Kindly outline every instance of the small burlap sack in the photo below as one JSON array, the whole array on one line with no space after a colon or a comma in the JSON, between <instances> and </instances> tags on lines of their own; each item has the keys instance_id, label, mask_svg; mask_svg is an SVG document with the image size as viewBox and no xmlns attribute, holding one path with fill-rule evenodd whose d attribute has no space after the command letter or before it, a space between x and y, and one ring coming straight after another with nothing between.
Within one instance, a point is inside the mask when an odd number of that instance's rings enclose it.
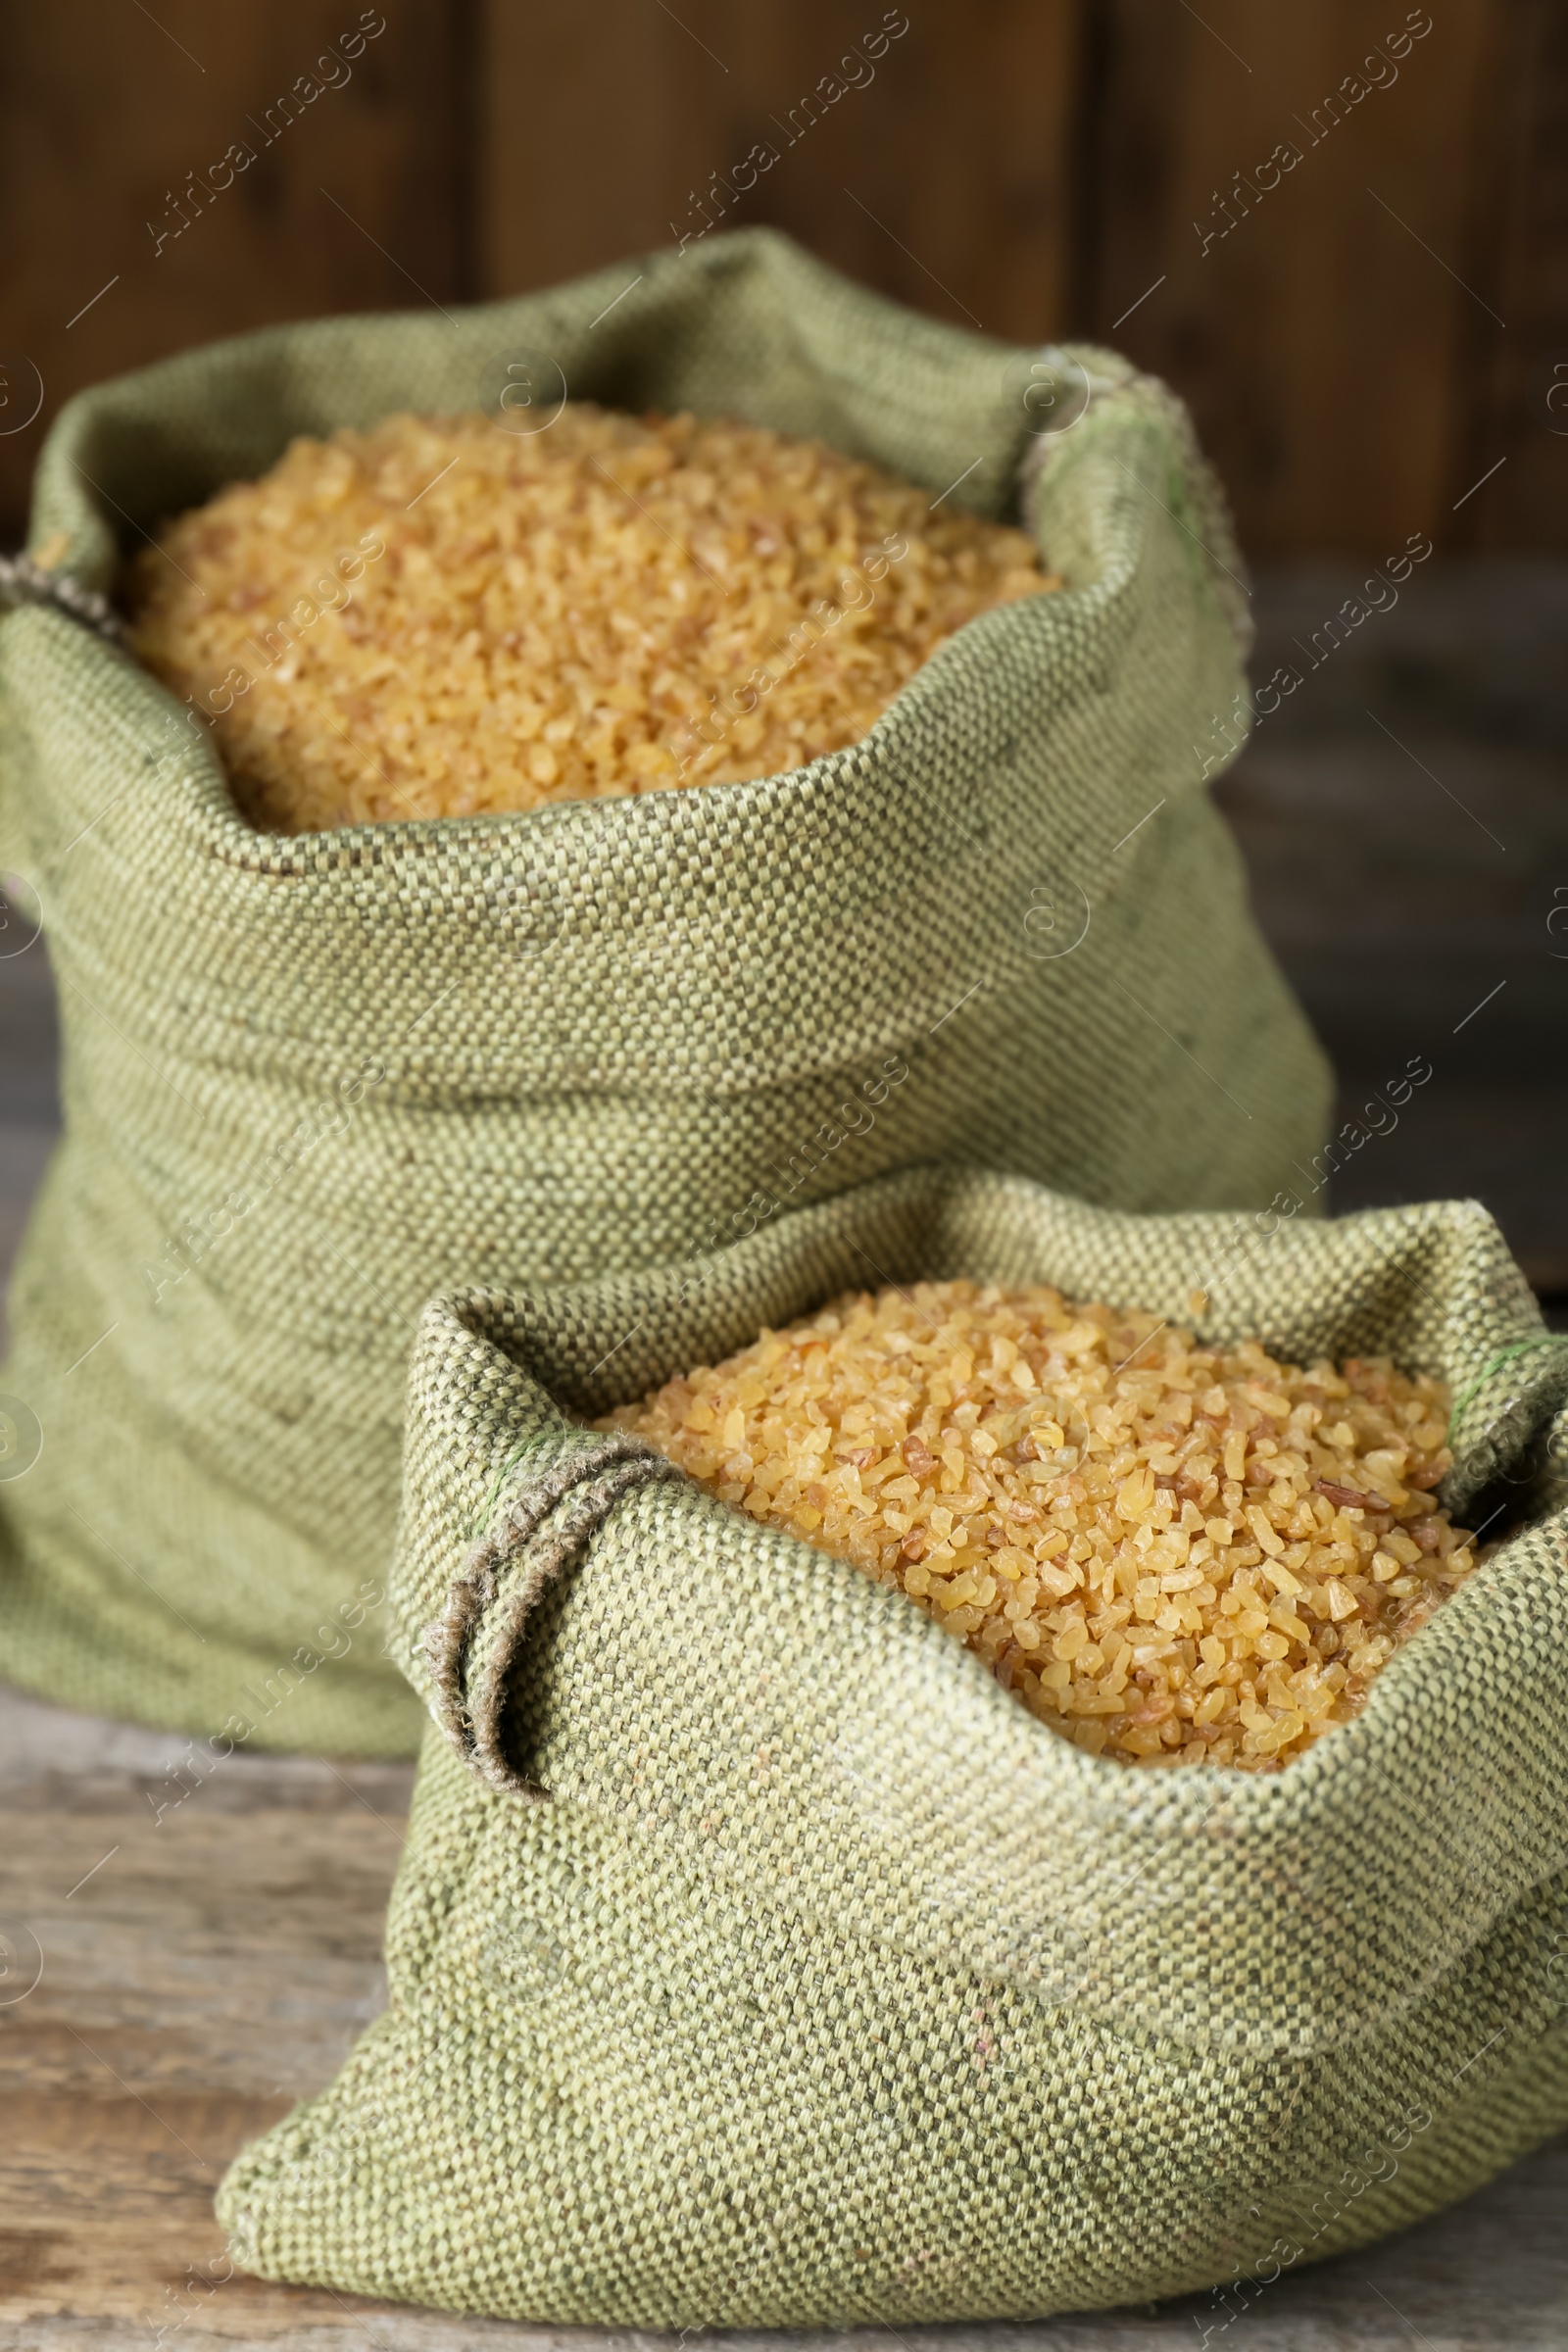
<instances>
[{"instance_id":1,"label":"small burlap sack","mask_svg":"<svg viewBox=\"0 0 1568 2352\"><path fill-rule=\"evenodd\" d=\"M0 860L36 891L63 1002L67 1129L15 1277L8 1393L38 1458L14 1448L0 1490L5 1671L62 1701L285 1746L411 1752L418 1717L370 1618L342 1630L384 1576L395 1512L406 1353L424 1299L452 1287L557 1284L671 1258L884 1170L930 1158L995 1163L1125 1207L1263 1205L1320 1145L1329 1101L1325 1066L1248 914L1239 858L1200 780L1241 687L1238 558L1183 414L1167 393L1104 353L1049 361L924 320L843 281L774 234L748 231L488 309L283 327L181 357L83 395L61 414L40 465L32 536L85 591L110 589L120 556L166 514L270 465L292 435L497 399L498 430L516 425L519 383L628 407L730 414L829 440L995 515L1020 492L1068 589L986 614L940 651L861 744L768 781L465 819L262 837L238 818L208 742L163 689L71 612L31 603L0 623Z\"/></svg>"},{"instance_id":2,"label":"small burlap sack","mask_svg":"<svg viewBox=\"0 0 1568 2352\"><path fill-rule=\"evenodd\" d=\"M1318 1224L1102 1212L1015 1179L915 1168L806 1210L716 1257L698 1285L669 1272L516 1297L469 1292L428 1308L412 1362L394 1642L432 1716L388 1931L389 2003L332 2084L239 2157L219 2196L238 2262L263 2276L563 2325L795 2327L1038 2316L1251 2278L1250 2296L1298 2263L1389 2231L1458 2196L1568 2119L1568 1584L1563 1547L1568 1345L1550 1340L1491 1218L1475 1203L1434 1203ZM1088 1755L1038 1722L904 1594L716 1501L635 1441L575 1424L853 1287L953 1275L1061 1288L1187 1320L1194 1286L1209 1290L1208 1337L1258 1335L1287 1359L1381 1350L1455 1385L1457 1460L1443 1498L1462 1509L1501 1474L1519 1530L1384 1670L1362 1713L1275 1775L1142 1769Z\"/></svg>"}]
</instances>

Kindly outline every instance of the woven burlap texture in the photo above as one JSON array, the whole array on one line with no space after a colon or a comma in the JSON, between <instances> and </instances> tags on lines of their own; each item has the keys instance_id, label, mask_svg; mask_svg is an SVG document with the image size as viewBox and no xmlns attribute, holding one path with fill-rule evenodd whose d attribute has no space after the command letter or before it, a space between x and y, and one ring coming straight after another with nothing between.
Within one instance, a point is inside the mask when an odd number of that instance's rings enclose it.
<instances>
[{"instance_id":1,"label":"woven burlap texture","mask_svg":"<svg viewBox=\"0 0 1568 2352\"><path fill-rule=\"evenodd\" d=\"M195 352L84 395L63 411L39 465L32 544L65 531L74 575L97 588L156 519L273 462L290 436L413 409L474 407L500 354L541 347L580 398L741 416L825 438L992 514L1027 470L1040 533L1070 589L981 617L930 662L862 744L769 781L495 816L263 838L238 819L206 738L182 732L177 704L127 659L65 616L32 607L0 621L0 859L35 884L63 1001L66 1132L15 1275L8 1391L42 1424L37 1465L0 1489L8 1672L63 1701L214 1732L237 1717L258 1744L412 1753L418 1719L369 1619L343 1653L342 1608L385 1577L394 1519L406 1353L424 1299L454 1286L560 1283L674 1257L756 1217L759 1187L786 1208L922 1158L997 1164L1130 1208L1263 1204L1319 1147L1329 1099L1323 1061L1249 916L1238 856L1200 780L1241 687L1238 558L1185 418L1168 393L1100 353L1091 408L1068 431L1037 437L1008 347L921 319L842 280L773 234L748 232L480 311L302 324Z\"/></svg>"},{"instance_id":2,"label":"woven burlap texture","mask_svg":"<svg viewBox=\"0 0 1568 2352\"><path fill-rule=\"evenodd\" d=\"M1280 2273L1410 2221L1463 2192L1568 2119L1568 1700L1562 1466L1568 1371L1492 1220L1476 1203L1433 1203L1320 1224L1097 1211L1016 1179L922 1168L881 1179L733 1247L693 1278L643 1274L533 1297L466 1294L430 1306L413 1358L393 1642L433 1715L388 1928L389 2003L331 2086L239 2157L219 2197L238 2261L266 2276L561 2324L798 2326L1043 2315ZM625 1487L626 1441L587 1433L572 1416L596 1413L848 1288L956 1275L1058 1286L1185 1320L1201 1286L1209 1336L1260 1335L1290 1358L1378 1350L1468 1389L1446 1498L1462 1507L1501 1474L1520 1529L1382 1674L1362 1714L1276 1775L1152 1770L1091 1757L1031 1718L971 1654L902 1595L666 1474ZM486 1749L535 1792L499 1791Z\"/></svg>"}]
</instances>

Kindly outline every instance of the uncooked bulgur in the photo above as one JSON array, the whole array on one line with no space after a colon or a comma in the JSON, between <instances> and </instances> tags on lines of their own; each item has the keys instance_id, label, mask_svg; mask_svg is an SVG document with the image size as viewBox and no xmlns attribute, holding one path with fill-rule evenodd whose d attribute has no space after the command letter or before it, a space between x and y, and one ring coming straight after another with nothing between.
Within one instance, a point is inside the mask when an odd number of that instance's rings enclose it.
<instances>
[{"instance_id":1,"label":"uncooked bulgur","mask_svg":"<svg viewBox=\"0 0 1568 2352\"><path fill-rule=\"evenodd\" d=\"M136 653L158 675L212 717L238 802L258 826L294 833L364 821L525 809L556 802L768 776L858 741L941 642L988 608L1059 585L1024 532L991 523L821 444L736 422L626 415L568 403L549 430L516 436L480 416L392 416L368 431L295 440L272 470L172 521L131 565L127 605Z\"/></svg>"},{"instance_id":2,"label":"uncooked bulgur","mask_svg":"<svg viewBox=\"0 0 1568 2352\"><path fill-rule=\"evenodd\" d=\"M1068 1301L1047 1286L1011 1291L948 1281L851 1296L607 1417L600 1425L637 1431L723 1499L897 1586L975 1649L1036 1715L1091 1751L1143 1762L1277 1767L1359 1709L1372 1676L1472 1571L1474 1544L1430 1497L1447 1467L1445 1387L1374 1357L1298 1368L1275 1361L1258 1342L1207 1343L1152 1315Z\"/></svg>"}]
</instances>

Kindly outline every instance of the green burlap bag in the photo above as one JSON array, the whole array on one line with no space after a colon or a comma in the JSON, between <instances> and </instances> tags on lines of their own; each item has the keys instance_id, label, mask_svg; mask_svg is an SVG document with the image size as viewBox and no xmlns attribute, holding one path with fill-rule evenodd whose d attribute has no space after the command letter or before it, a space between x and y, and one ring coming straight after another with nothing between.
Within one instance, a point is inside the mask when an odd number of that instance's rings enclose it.
<instances>
[{"instance_id":1,"label":"green burlap bag","mask_svg":"<svg viewBox=\"0 0 1568 2352\"><path fill-rule=\"evenodd\" d=\"M39 466L32 545L66 534L70 576L98 591L156 519L271 463L291 436L413 409L473 408L519 346L544 353L576 397L741 416L826 438L993 514L1027 491L1041 537L1071 588L981 617L930 662L862 744L769 781L485 817L268 838L239 820L210 746L158 684L73 616L32 605L0 623L0 859L36 889L63 1001L66 1132L15 1276L8 1392L42 1451L0 1487L7 1672L63 1701L212 1731L244 1719L256 1743L410 1753L418 1714L368 1615L392 1544L406 1355L421 1304L439 1290L566 1283L664 1259L920 1158L994 1163L1130 1208L1264 1204L1320 1144L1328 1100L1325 1066L1248 914L1239 858L1200 781L1241 684L1238 559L1183 414L1164 390L1095 352L1088 413L1076 368L917 318L759 231L478 311L306 323L197 351L85 394L63 411Z\"/></svg>"},{"instance_id":2,"label":"green burlap bag","mask_svg":"<svg viewBox=\"0 0 1568 2352\"><path fill-rule=\"evenodd\" d=\"M411 1372L394 1644L432 1715L388 1931L389 2003L330 2087L239 2156L219 2196L238 2262L263 2276L559 2324L794 2327L1035 2316L1251 2278L1250 2297L1297 2264L1402 2226L1467 2190L1568 2119L1568 1584L1563 1547L1568 1344L1552 1342L1490 1217L1475 1203L1436 1203L1318 1223L1109 1213L1010 1177L912 1168L812 1207L716 1256L698 1283L666 1271L526 1295L465 1293L428 1308ZM718 1502L630 1440L576 1423L852 1287L956 1275L1059 1286L1186 1320L1195 1285L1209 1290L1209 1336L1258 1335L1290 1358L1378 1350L1455 1384L1456 1460L1444 1499L1490 1513L1483 1486L1515 1497L1507 1543L1383 1672L1362 1714L1276 1774L1148 1770L1089 1756L1032 1718L974 1656L896 1591Z\"/></svg>"}]
</instances>

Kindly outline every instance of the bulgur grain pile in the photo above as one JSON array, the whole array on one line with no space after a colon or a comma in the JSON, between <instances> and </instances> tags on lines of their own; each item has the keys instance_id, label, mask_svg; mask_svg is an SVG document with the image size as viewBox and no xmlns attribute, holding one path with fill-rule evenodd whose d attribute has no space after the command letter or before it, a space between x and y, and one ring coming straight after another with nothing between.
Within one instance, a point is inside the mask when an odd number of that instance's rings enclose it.
<instances>
[{"instance_id":1,"label":"bulgur grain pile","mask_svg":"<svg viewBox=\"0 0 1568 2352\"><path fill-rule=\"evenodd\" d=\"M391 417L368 431L296 440L265 478L232 486L168 525L132 565L127 603L136 653L163 680L213 717L240 807L261 827L296 833L363 821L525 809L556 802L767 776L857 741L944 639L990 607L1056 586L1025 533L990 523L827 447L741 423L625 415L568 403L549 429L518 436L478 416Z\"/></svg>"},{"instance_id":2,"label":"bulgur grain pile","mask_svg":"<svg viewBox=\"0 0 1568 2352\"><path fill-rule=\"evenodd\" d=\"M610 1416L600 1425L638 1431L720 1497L898 1586L979 1653L1040 1718L1092 1752L1148 1762L1277 1767L1360 1708L1371 1677L1473 1569L1473 1543L1429 1496L1448 1466L1443 1384L1405 1376L1381 1357L1299 1369L1275 1362L1256 1342L1205 1344L1151 1315L1068 1301L1049 1287L1012 1292L953 1281L853 1296Z\"/></svg>"}]
</instances>

